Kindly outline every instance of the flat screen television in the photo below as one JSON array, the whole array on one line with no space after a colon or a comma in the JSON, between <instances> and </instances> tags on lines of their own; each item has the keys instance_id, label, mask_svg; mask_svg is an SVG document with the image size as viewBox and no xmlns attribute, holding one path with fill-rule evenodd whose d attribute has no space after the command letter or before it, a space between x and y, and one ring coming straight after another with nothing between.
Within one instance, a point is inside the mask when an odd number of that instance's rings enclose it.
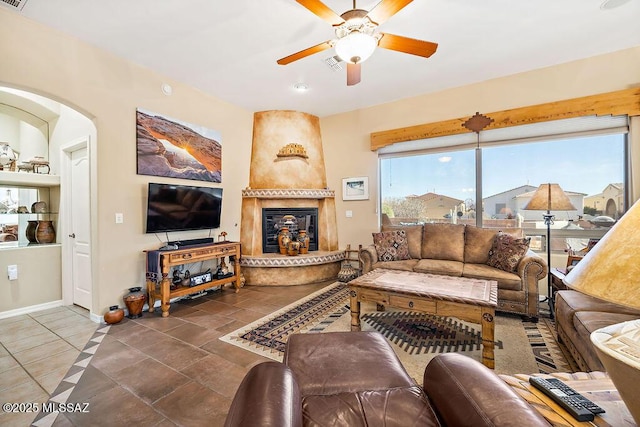
<instances>
[{"instance_id":1,"label":"flat screen television","mask_svg":"<svg viewBox=\"0 0 640 427\"><path fill-rule=\"evenodd\" d=\"M222 201L222 188L216 188L154 183L149 183L148 190L146 233L208 229L220 228Z\"/></svg>"}]
</instances>

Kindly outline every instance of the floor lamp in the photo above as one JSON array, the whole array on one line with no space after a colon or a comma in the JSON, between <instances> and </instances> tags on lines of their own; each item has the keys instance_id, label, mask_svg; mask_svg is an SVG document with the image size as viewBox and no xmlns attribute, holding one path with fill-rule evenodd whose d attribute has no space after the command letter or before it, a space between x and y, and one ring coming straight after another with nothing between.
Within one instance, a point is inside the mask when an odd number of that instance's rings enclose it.
<instances>
[{"instance_id":1,"label":"floor lamp","mask_svg":"<svg viewBox=\"0 0 640 427\"><path fill-rule=\"evenodd\" d=\"M558 184L546 183L548 184L541 184L535 192L527 205L522 209L527 210L539 210L546 211L546 214L543 214L544 222L547 228L546 242L547 256L547 264L550 272L547 275L548 301L551 318L554 318L554 311L550 269L551 269L551 239L550 241L551 226L554 221L554 216L550 211L568 211L577 209L573 205L568 197Z\"/></svg>"}]
</instances>

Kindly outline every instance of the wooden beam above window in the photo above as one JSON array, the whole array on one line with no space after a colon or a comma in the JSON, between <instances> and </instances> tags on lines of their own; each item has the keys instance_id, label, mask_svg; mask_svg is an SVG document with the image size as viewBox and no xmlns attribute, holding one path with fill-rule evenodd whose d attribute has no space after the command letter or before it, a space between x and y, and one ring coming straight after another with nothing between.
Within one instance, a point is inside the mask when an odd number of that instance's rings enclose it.
<instances>
[{"instance_id":1,"label":"wooden beam above window","mask_svg":"<svg viewBox=\"0 0 640 427\"><path fill-rule=\"evenodd\" d=\"M633 88L624 90L524 107L483 114L494 120L485 130L537 123L548 121L594 115L617 115L640 116L640 88ZM375 151L381 148L395 143L471 132L461 125L468 120L470 116L455 119L371 133L371 150Z\"/></svg>"}]
</instances>

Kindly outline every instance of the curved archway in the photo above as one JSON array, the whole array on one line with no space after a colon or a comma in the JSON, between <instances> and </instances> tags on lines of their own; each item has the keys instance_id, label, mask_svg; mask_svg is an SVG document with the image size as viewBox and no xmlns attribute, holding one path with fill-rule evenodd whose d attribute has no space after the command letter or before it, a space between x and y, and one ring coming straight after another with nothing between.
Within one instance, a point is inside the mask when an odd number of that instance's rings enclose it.
<instances>
[{"instance_id":1,"label":"curved archway","mask_svg":"<svg viewBox=\"0 0 640 427\"><path fill-rule=\"evenodd\" d=\"M39 200L44 194L49 202L49 215L54 221L56 232L56 240L53 245L40 246L27 242L26 237L16 242L15 250L21 250L21 267L30 273L21 279L21 286L25 291L17 298L8 298L10 310L19 309L28 311L43 304L64 305L78 304L92 311L94 305L92 293L81 303L74 298L74 282L81 281L92 290L94 268L91 261L91 250L85 251L85 262L81 271L75 271L76 243L70 236L79 234L73 230L73 213L77 208L78 196L71 190L71 175L72 167L67 159L78 147L80 139L85 142L87 161L95 165L95 159L89 159L89 153L96 153L97 129L92 118L83 111L61 100L48 97L28 88L16 88L0 82L0 130L19 154L16 164L28 164L30 160L39 157L47 161L49 166L48 173L9 172L3 175L2 186L34 187L37 191ZM18 235L22 237L25 232L27 219L35 219L25 214L17 218ZM90 200L88 186L93 179L88 167L81 180L87 184L86 200ZM90 247L94 230L87 231L85 246ZM46 263L42 262L42 251L46 252ZM34 250L22 250L28 246L36 246ZM12 246L3 250L14 251Z\"/></svg>"}]
</instances>

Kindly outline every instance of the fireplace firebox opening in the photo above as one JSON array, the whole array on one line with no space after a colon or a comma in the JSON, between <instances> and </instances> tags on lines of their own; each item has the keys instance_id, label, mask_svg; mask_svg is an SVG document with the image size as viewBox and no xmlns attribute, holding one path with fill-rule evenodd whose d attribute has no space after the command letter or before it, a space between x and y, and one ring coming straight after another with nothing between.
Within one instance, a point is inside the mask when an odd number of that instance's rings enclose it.
<instances>
[{"instance_id":1,"label":"fireplace firebox opening","mask_svg":"<svg viewBox=\"0 0 640 427\"><path fill-rule=\"evenodd\" d=\"M290 233L296 238L299 230L306 230L309 237L309 251L318 251L318 240L317 242L318 231L317 226L318 208L262 208L262 247L263 253L278 253L279 249L277 240L278 234L285 222L283 217L287 215L291 215L295 217L297 221L292 225L288 224Z\"/></svg>"}]
</instances>

